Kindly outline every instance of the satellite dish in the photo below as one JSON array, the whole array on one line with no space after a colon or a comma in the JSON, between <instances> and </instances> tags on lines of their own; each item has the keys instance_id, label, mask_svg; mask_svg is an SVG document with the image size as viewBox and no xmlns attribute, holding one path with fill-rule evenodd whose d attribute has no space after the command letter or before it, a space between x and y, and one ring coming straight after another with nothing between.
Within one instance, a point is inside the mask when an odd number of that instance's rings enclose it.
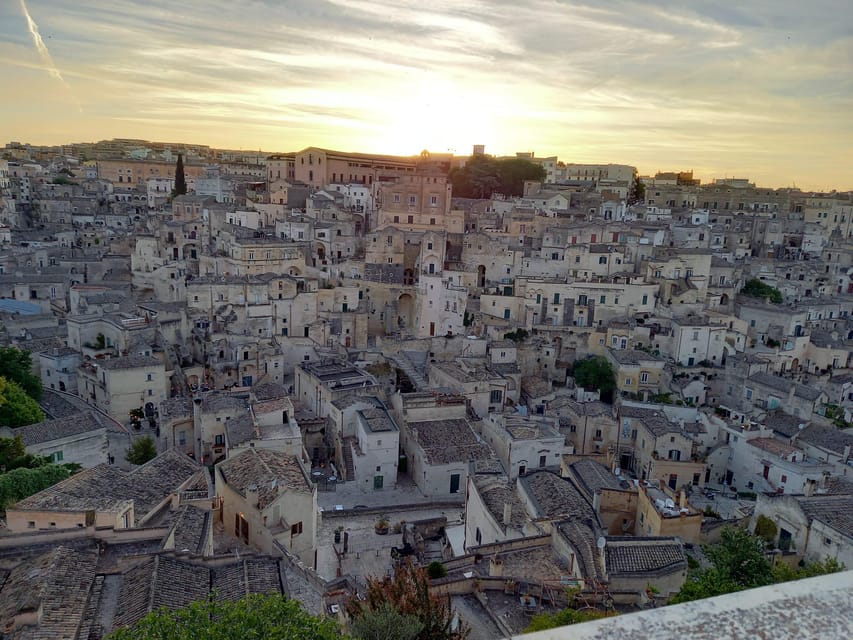
<instances>
[{"instance_id":1,"label":"satellite dish","mask_svg":"<svg viewBox=\"0 0 853 640\"><path fill-rule=\"evenodd\" d=\"M602 536L598 538L597 543L597 548L601 550L605 549L606 543L606 538Z\"/></svg>"}]
</instances>

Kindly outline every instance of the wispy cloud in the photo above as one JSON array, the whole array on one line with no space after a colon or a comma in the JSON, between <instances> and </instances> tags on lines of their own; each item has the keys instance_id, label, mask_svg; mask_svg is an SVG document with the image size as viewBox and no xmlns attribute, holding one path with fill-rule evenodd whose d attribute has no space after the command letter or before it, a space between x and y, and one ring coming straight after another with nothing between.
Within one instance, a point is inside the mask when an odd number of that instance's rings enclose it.
<instances>
[{"instance_id":1,"label":"wispy cloud","mask_svg":"<svg viewBox=\"0 0 853 640\"><path fill-rule=\"evenodd\" d=\"M381 152L417 152L426 147L464 152L477 142L498 153L527 149L573 161L630 162L644 171L667 168L700 168L710 177L738 171L768 183L813 182L817 186L843 186L853 141L853 40L849 28L849 0L754 0L740 9L727 0L686 3L681 0L430 0L245 0L185 0L177 5L171 0L27 0L52 48L48 52L24 1L20 1L26 23L0 3L0 59L14 63L0 67L0 83L9 89L0 104L0 136L37 140L49 135L44 125L70 101L48 90L49 103L32 100L40 84L70 78L87 111L63 137L186 137L216 145L286 150L311 144ZM24 54L28 33L36 44L42 67L51 73L41 81L30 67L35 61ZM62 62L62 74L50 54ZM7 129L14 120L21 130Z\"/></svg>"},{"instance_id":2,"label":"wispy cloud","mask_svg":"<svg viewBox=\"0 0 853 640\"><path fill-rule=\"evenodd\" d=\"M31 16L24 0L20 0L20 6L26 20L28 28L36 48L46 70L57 80L70 89L68 84L63 77L53 60L51 55L40 34L37 25Z\"/></svg>"}]
</instances>

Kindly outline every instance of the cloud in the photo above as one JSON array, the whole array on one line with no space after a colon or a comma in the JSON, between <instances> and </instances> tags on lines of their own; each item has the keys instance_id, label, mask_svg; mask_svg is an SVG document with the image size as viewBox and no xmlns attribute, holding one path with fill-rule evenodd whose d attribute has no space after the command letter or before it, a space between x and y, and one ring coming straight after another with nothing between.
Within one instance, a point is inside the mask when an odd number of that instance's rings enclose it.
<instances>
[{"instance_id":1,"label":"cloud","mask_svg":"<svg viewBox=\"0 0 853 640\"><path fill-rule=\"evenodd\" d=\"M477 141L496 153L527 149L573 161L629 162L649 171L659 168L719 167L719 172L738 170L779 183L807 182L793 171L799 164L822 181L842 179L853 142L853 122L849 117L853 92L853 46L843 0L752 0L743 10L725 0L685 3L681 0L525 0L393 0L244 0L186 0L178 4L164 0L28 0L64 69L60 75L24 4L20 2L44 67L55 79L71 78L92 117L80 121L80 135L143 137L182 134L213 144L285 150L313 144L376 151L418 151L424 147L465 149ZM20 55L3 43L19 43L19 28L0 5L0 56L7 60ZM6 116L15 108L25 123L29 105L23 102L0 107ZM29 129L10 137L41 131L34 117ZM0 83L10 78L13 71L0 69Z\"/></svg>"},{"instance_id":2,"label":"cloud","mask_svg":"<svg viewBox=\"0 0 853 640\"><path fill-rule=\"evenodd\" d=\"M24 0L20 0L20 6L26 20L28 28L40 57L46 70L56 79L63 84L66 88L70 88L55 64L50 53L41 36L38 30L38 26L32 18L26 5Z\"/></svg>"}]
</instances>

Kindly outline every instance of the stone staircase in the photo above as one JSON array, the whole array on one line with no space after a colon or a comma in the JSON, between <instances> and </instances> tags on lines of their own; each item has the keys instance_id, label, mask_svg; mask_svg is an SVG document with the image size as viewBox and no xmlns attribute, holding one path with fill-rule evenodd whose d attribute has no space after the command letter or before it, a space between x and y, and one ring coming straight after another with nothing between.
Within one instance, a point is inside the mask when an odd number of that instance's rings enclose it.
<instances>
[{"instance_id":1,"label":"stone staircase","mask_svg":"<svg viewBox=\"0 0 853 640\"><path fill-rule=\"evenodd\" d=\"M424 352L403 351L398 353L390 359L406 374L413 385L419 391L424 390L429 387L427 380L424 376L428 354Z\"/></svg>"},{"instance_id":2,"label":"stone staircase","mask_svg":"<svg viewBox=\"0 0 853 640\"><path fill-rule=\"evenodd\" d=\"M343 446L342 448L343 452L345 472L347 481L353 481L355 478L353 452L353 441L356 439L352 437L348 437L343 439Z\"/></svg>"}]
</instances>

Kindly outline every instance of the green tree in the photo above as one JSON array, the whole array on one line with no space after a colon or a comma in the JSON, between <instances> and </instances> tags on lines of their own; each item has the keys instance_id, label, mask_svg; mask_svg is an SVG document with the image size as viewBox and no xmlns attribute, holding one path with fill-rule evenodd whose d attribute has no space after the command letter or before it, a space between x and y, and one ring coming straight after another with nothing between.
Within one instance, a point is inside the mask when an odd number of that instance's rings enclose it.
<instances>
[{"instance_id":1,"label":"green tree","mask_svg":"<svg viewBox=\"0 0 853 640\"><path fill-rule=\"evenodd\" d=\"M350 626L351 635L358 640L415 640L423 629L423 625L416 616L399 613L390 603L384 602L376 610L364 610L359 617L354 620Z\"/></svg>"},{"instance_id":2,"label":"green tree","mask_svg":"<svg viewBox=\"0 0 853 640\"><path fill-rule=\"evenodd\" d=\"M706 548L704 553L714 566L689 577L677 595L673 598L673 602L685 602L767 585L774 582L773 570L767 557L764 541L740 528L727 527L722 530L720 543Z\"/></svg>"},{"instance_id":3,"label":"green tree","mask_svg":"<svg viewBox=\"0 0 853 640\"><path fill-rule=\"evenodd\" d=\"M645 201L645 186L641 181L638 175L635 175L627 197L627 205L643 204Z\"/></svg>"},{"instance_id":4,"label":"green tree","mask_svg":"<svg viewBox=\"0 0 853 640\"><path fill-rule=\"evenodd\" d=\"M174 187L172 193L172 197L187 194L187 187L184 170L182 154L178 154L176 165Z\"/></svg>"},{"instance_id":5,"label":"green tree","mask_svg":"<svg viewBox=\"0 0 853 640\"><path fill-rule=\"evenodd\" d=\"M134 440L126 454L125 459L129 462L136 465L142 465L154 458L157 454L156 446L154 440L149 436L145 436Z\"/></svg>"},{"instance_id":6,"label":"green tree","mask_svg":"<svg viewBox=\"0 0 853 640\"><path fill-rule=\"evenodd\" d=\"M439 561L431 561L427 567L427 572L430 579L439 579L445 577L447 574L447 570L443 564Z\"/></svg>"},{"instance_id":7,"label":"green tree","mask_svg":"<svg viewBox=\"0 0 853 640\"><path fill-rule=\"evenodd\" d=\"M20 435L10 438L0 437L0 473L6 472L19 468L35 468L51 463L50 459L46 457L27 453L26 448Z\"/></svg>"},{"instance_id":8,"label":"green tree","mask_svg":"<svg viewBox=\"0 0 853 640\"><path fill-rule=\"evenodd\" d=\"M773 569L774 582L784 582L839 572L845 570L845 565L832 558L821 561L817 561L805 563L801 566L796 568L792 567L784 562L777 562Z\"/></svg>"},{"instance_id":9,"label":"green tree","mask_svg":"<svg viewBox=\"0 0 853 640\"><path fill-rule=\"evenodd\" d=\"M585 389L597 389L603 402L613 403L613 393L616 387L615 373L611 365L605 358L594 356L581 361L575 362L572 374L577 385Z\"/></svg>"},{"instance_id":10,"label":"green tree","mask_svg":"<svg viewBox=\"0 0 853 640\"><path fill-rule=\"evenodd\" d=\"M783 295L779 290L755 278L748 281L741 290L741 294L751 297L760 298L768 298L771 302L779 304L783 302Z\"/></svg>"},{"instance_id":11,"label":"green tree","mask_svg":"<svg viewBox=\"0 0 853 640\"><path fill-rule=\"evenodd\" d=\"M763 515L759 515L757 519L754 534L765 541L768 546L775 544L775 542L778 530L776 525L773 520Z\"/></svg>"},{"instance_id":12,"label":"green tree","mask_svg":"<svg viewBox=\"0 0 853 640\"><path fill-rule=\"evenodd\" d=\"M0 377L0 426L18 427L36 423L44 420L44 414L38 404L33 398L26 394L23 388L13 381L8 380L4 377Z\"/></svg>"},{"instance_id":13,"label":"green tree","mask_svg":"<svg viewBox=\"0 0 853 640\"><path fill-rule=\"evenodd\" d=\"M32 358L30 352L12 347L0 347L0 376L17 383L31 397L37 401L41 399L43 390L41 379L32 372Z\"/></svg>"},{"instance_id":14,"label":"green tree","mask_svg":"<svg viewBox=\"0 0 853 640\"><path fill-rule=\"evenodd\" d=\"M72 472L67 465L46 464L35 468L19 468L0 474L0 509L4 509L8 506L16 502L45 489L69 477Z\"/></svg>"},{"instance_id":15,"label":"green tree","mask_svg":"<svg viewBox=\"0 0 853 640\"><path fill-rule=\"evenodd\" d=\"M195 602L184 608L173 610L162 609L147 615L131 627L120 629L108 636L109 640L306 640L336 640L341 637L338 626L332 620L311 615L305 611L297 601L278 595L253 594L236 601L221 601L214 598Z\"/></svg>"},{"instance_id":16,"label":"green tree","mask_svg":"<svg viewBox=\"0 0 853 640\"><path fill-rule=\"evenodd\" d=\"M468 636L470 630L462 623L454 630L454 615L449 596L439 595L431 592L429 578L424 568L415 566L409 561L396 568L395 576L381 578L369 577L364 601L354 596L347 605L347 610L354 621L366 613L379 611L386 603L400 614L414 617L422 624L422 628L415 638L419 640L462 640Z\"/></svg>"},{"instance_id":17,"label":"green tree","mask_svg":"<svg viewBox=\"0 0 853 640\"><path fill-rule=\"evenodd\" d=\"M602 618L611 616L612 614L593 609L579 609L567 608L555 613L541 613L533 616L530 623L524 631L526 633L531 633L568 625L596 620Z\"/></svg>"},{"instance_id":18,"label":"green tree","mask_svg":"<svg viewBox=\"0 0 853 640\"><path fill-rule=\"evenodd\" d=\"M485 155L471 156L464 166L452 169L449 175L455 197L478 198L490 198L494 194L501 194L507 196L522 196L524 181L543 181L547 175L543 166L521 158L511 158L499 159Z\"/></svg>"}]
</instances>

